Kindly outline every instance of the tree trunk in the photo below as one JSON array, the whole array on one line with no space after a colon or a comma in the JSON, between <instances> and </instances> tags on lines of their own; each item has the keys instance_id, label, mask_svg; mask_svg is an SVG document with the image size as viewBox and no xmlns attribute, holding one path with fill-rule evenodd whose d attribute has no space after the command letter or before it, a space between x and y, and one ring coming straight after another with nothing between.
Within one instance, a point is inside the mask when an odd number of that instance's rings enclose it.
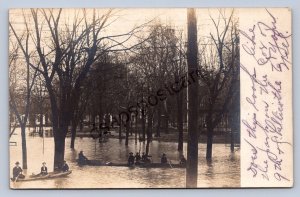
<instances>
[{"instance_id":1,"label":"tree trunk","mask_svg":"<svg viewBox=\"0 0 300 197\"><path fill-rule=\"evenodd\" d=\"M183 93L182 91L177 94L177 121L178 137L178 151L183 151Z\"/></svg>"},{"instance_id":2,"label":"tree trunk","mask_svg":"<svg viewBox=\"0 0 300 197\"><path fill-rule=\"evenodd\" d=\"M26 137L26 122L23 124L21 124L21 130L22 146L22 158L23 162L22 160L23 169L27 169L27 152Z\"/></svg>"},{"instance_id":3,"label":"tree trunk","mask_svg":"<svg viewBox=\"0 0 300 197\"><path fill-rule=\"evenodd\" d=\"M39 128L39 135L42 136L43 134L43 114L41 111L39 119L40 123Z\"/></svg>"},{"instance_id":4,"label":"tree trunk","mask_svg":"<svg viewBox=\"0 0 300 197\"><path fill-rule=\"evenodd\" d=\"M206 156L206 160L211 160L212 158L212 152L213 136L213 126L211 120L208 120L207 123L207 145Z\"/></svg>"},{"instance_id":5,"label":"tree trunk","mask_svg":"<svg viewBox=\"0 0 300 197\"><path fill-rule=\"evenodd\" d=\"M153 114L151 110L149 110L148 113L148 123L147 132L147 136L146 151L146 155L149 155L149 150L150 144L152 140L152 132L153 118Z\"/></svg>"},{"instance_id":6,"label":"tree trunk","mask_svg":"<svg viewBox=\"0 0 300 197\"><path fill-rule=\"evenodd\" d=\"M138 116L135 116L135 144L137 144L137 140L138 138L137 134L138 130L137 132L138 126Z\"/></svg>"},{"instance_id":7,"label":"tree trunk","mask_svg":"<svg viewBox=\"0 0 300 197\"><path fill-rule=\"evenodd\" d=\"M120 116L119 127L119 140L122 140L122 119Z\"/></svg>"},{"instance_id":8,"label":"tree trunk","mask_svg":"<svg viewBox=\"0 0 300 197\"><path fill-rule=\"evenodd\" d=\"M132 117L131 116L129 123L130 121L129 128L130 136L134 135L133 134L133 128L132 130L133 126L133 121L131 121Z\"/></svg>"},{"instance_id":9,"label":"tree trunk","mask_svg":"<svg viewBox=\"0 0 300 197\"><path fill-rule=\"evenodd\" d=\"M77 133L76 129L77 131L77 125L76 121L72 121L71 130L71 141L70 148L73 149L74 149L75 145L76 133Z\"/></svg>"},{"instance_id":10,"label":"tree trunk","mask_svg":"<svg viewBox=\"0 0 300 197\"><path fill-rule=\"evenodd\" d=\"M235 130L231 129L231 146L230 147L231 153L234 153L234 131Z\"/></svg>"},{"instance_id":11,"label":"tree trunk","mask_svg":"<svg viewBox=\"0 0 300 197\"><path fill-rule=\"evenodd\" d=\"M188 88L188 136L187 155L186 178L186 188L193 188L197 187L198 167L198 108L198 81L194 81ZM193 8L189 8L187 13L188 17L188 47L187 51L188 73L195 73L197 69L197 57L198 53L197 38L197 23L195 11Z\"/></svg>"},{"instance_id":12,"label":"tree trunk","mask_svg":"<svg viewBox=\"0 0 300 197\"><path fill-rule=\"evenodd\" d=\"M230 135L230 147L231 153L234 153L234 148L235 138L234 134L236 130L237 132L239 128L239 120L238 115L235 114L237 113L231 112L228 117L229 117L229 126L231 130Z\"/></svg>"},{"instance_id":13,"label":"tree trunk","mask_svg":"<svg viewBox=\"0 0 300 197\"><path fill-rule=\"evenodd\" d=\"M142 141L145 141L146 136L146 132L145 123L146 125L145 120L145 112L146 111L142 110Z\"/></svg>"},{"instance_id":14,"label":"tree trunk","mask_svg":"<svg viewBox=\"0 0 300 197\"><path fill-rule=\"evenodd\" d=\"M129 137L130 129L130 121L127 121L126 124L126 133L125 146L128 146Z\"/></svg>"},{"instance_id":15,"label":"tree trunk","mask_svg":"<svg viewBox=\"0 0 300 197\"><path fill-rule=\"evenodd\" d=\"M61 168L64 162L65 144L65 135L62 133L64 132L63 129L59 129L53 132L55 133L54 137L54 142L55 146L54 155L54 171L59 171ZM68 128L63 128L66 129Z\"/></svg>"},{"instance_id":16,"label":"tree trunk","mask_svg":"<svg viewBox=\"0 0 300 197\"><path fill-rule=\"evenodd\" d=\"M46 112L45 117L45 125L47 128L48 124L48 114Z\"/></svg>"},{"instance_id":17,"label":"tree trunk","mask_svg":"<svg viewBox=\"0 0 300 197\"><path fill-rule=\"evenodd\" d=\"M161 107L162 109L161 103L159 103L157 113L157 122L156 135L154 136L159 137L160 137L161 122Z\"/></svg>"},{"instance_id":18,"label":"tree trunk","mask_svg":"<svg viewBox=\"0 0 300 197\"><path fill-rule=\"evenodd\" d=\"M165 133L168 134L169 132L169 116L167 106L167 100L165 100L164 107L164 113L165 111L164 116L165 114L164 119L164 125L165 123L164 127Z\"/></svg>"}]
</instances>

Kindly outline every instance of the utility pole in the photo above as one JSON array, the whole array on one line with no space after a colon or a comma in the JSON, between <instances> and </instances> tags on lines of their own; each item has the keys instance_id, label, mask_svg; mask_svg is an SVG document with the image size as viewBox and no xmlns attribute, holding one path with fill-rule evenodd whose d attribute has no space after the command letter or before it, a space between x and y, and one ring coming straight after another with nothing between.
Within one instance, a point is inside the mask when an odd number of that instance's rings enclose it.
<instances>
[{"instance_id":1,"label":"utility pole","mask_svg":"<svg viewBox=\"0 0 300 197\"><path fill-rule=\"evenodd\" d=\"M187 155L186 178L186 188L197 188L198 167L198 86L198 82L195 78L196 81L194 81L189 85L188 90L188 134ZM195 76L197 71L198 64L197 59L198 52L197 39L197 23L196 16L194 8L188 8L187 11L188 35L187 58L188 67L188 71L189 75Z\"/></svg>"}]
</instances>

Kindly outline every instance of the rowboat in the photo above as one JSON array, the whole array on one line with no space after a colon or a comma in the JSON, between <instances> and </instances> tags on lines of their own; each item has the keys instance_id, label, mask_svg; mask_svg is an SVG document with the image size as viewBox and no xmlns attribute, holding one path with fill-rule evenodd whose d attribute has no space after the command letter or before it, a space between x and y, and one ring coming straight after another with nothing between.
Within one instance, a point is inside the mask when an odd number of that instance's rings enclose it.
<instances>
[{"instance_id":1,"label":"rowboat","mask_svg":"<svg viewBox=\"0 0 300 197\"><path fill-rule=\"evenodd\" d=\"M38 175L31 175L27 178L21 179L17 179L16 182L18 182L33 181L38 180L51 179L64 177L67 176L72 173L72 171L69 171L65 172L51 172L46 175L36 174Z\"/></svg>"},{"instance_id":2,"label":"rowboat","mask_svg":"<svg viewBox=\"0 0 300 197\"><path fill-rule=\"evenodd\" d=\"M130 166L126 163L118 163L108 162L104 162L97 160L88 160L83 164L78 164L81 166L85 165L90 166L106 166L123 167L128 167L149 168L185 168L186 166L185 164L181 164L177 163L175 164L170 162L165 164L159 163L142 163L131 165Z\"/></svg>"}]
</instances>

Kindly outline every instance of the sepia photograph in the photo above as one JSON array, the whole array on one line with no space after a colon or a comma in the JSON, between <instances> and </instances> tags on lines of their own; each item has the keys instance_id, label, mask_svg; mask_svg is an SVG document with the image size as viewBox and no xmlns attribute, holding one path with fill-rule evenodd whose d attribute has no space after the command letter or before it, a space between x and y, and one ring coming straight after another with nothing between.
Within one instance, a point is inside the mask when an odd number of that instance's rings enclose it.
<instances>
[{"instance_id":1,"label":"sepia photograph","mask_svg":"<svg viewBox=\"0 0 300 197\"><path fill-rule=\"evenodd\" d=\"M10 189L89 189L136 188L241 188L240 143L241 130L240 79L240 30L239 9L229 8L167 8L155 9L149 8L115 9L49 9L9 9L9 16L9 143Z\"/></svg>"}]
</instances>

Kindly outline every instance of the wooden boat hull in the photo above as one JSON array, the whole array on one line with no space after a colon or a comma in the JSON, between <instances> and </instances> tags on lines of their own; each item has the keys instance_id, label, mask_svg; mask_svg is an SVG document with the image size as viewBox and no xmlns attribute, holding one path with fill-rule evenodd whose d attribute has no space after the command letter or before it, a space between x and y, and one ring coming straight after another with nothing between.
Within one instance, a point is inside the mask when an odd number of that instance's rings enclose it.
<instances>
[{"instance_id":1,"label":"wooden boat hull","mask_svg":"<svg viewBox=\"0 0 300 197\"><path fill-rule=\"evenodd\" d=\"M21 179L19 179L15 182L22 182L31 181L40 180L51 179L63 177L67 176L73 172L71 171L66 171L68 172L64 172L56 173L52 172L46 175L42 175L38 174L39 175L32 175L27 178Z\"/></svg>"},{"instance_id":2,"label":"wooden boat hull","mask_svg":"<svg viewBox=\"0 0 300 197\"><path fill-rule=\"evenodd\" d=\"M169 163L165 164L157 163L143 163L137 164L130 166L126 163L117 163L107 162L105 163L98 160L89 160L84 164L80 164L80 166L86 165L89 166L107 166L122 167L130 167L147 168L184 168L187 166L183 164L177 164Z\"/></svg>"}]
</instances>

